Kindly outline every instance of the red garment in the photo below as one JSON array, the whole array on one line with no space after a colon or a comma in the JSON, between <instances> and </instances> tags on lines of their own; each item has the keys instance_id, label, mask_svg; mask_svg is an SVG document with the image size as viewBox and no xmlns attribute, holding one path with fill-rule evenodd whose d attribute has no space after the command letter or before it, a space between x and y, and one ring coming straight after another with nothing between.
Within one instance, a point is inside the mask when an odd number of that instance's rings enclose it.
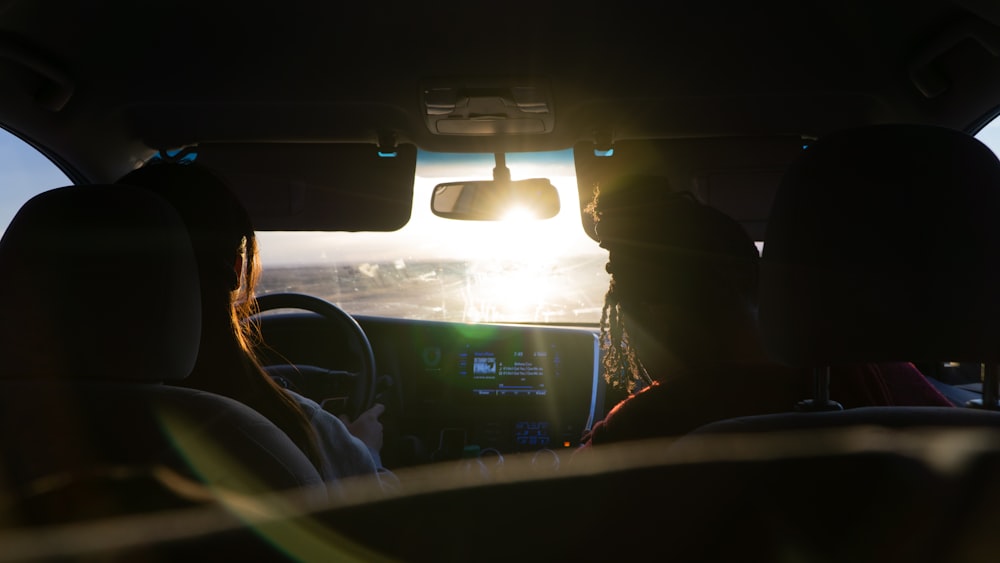
<instances>
[{"instance_id":1,"label":"red garment","mask_svg":"<svg viewBox=\"0 0 1000 563\"><path fill-rule=\"evenodd\" d=\"M831 373L830 393L832 399L837 400L847 409L862 406L955 406L934 387L912 362L887 362L880 363L861 364L856 366L834 368Z\"/></svg>"},{"instance_id":2,"label":"red garment","mask_svg":"<svg viewBox=\"0 0 1000 563\"><path fill-rule=\"evenodd\" d=\"M776 366L731 366L726 368L699 372L686 377L654 384L620 402L584 438L584 445L657 437L679 436L708 423L729 418L793 411L796 403L811 396L812 378L808 371ZM830 397L847 408L866 406L953 406L912 363L900 362L837 367L831 371Z\"/></svg>"}]
</instances>

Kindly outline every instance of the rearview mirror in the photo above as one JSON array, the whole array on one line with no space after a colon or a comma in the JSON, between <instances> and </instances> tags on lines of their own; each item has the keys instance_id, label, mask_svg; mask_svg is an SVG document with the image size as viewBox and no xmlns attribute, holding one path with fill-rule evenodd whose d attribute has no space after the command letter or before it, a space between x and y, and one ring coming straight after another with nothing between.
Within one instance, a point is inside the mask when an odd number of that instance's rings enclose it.
<instances>
[{"instance_id":1,"label":"rearview mirror","mask_svg":"<svg viewBox=\"0 0 1000 563\"><path fill-rule=\"evenodd\" d=\"M438 184L434 189L431 202L432 212L439 217L463 220L496 221L515 219L547 219L555 216L560 211L560 203L557 189L545 177L513 181L481 181L453 182Z\"/></svg>"}]
</instances>

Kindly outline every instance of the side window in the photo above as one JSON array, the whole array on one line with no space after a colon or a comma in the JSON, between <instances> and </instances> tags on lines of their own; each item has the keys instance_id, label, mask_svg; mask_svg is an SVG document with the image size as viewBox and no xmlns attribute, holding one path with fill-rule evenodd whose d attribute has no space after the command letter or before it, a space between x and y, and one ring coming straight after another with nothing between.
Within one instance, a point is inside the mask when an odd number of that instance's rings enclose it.
<instances>
[{"instance_id":1,"label":"side window","mask_svg":"<svg viewBox=\"0 0 1000 563\"><path fill-rule=\"evenodd\" d=\"M984 143L988 147L996 154L1000 157L1000 119L995 118L984 127L975 135L977 139Z\"/></svg>"},{"instance_id":2,"label":"side window","mask_svg":"<svg viewBox=\"0 0 1000 563\"><path fill-rule=\"evenodd\" d=\"M11 220L21 206L33 196L46 190L71 184L67 176L47 158L33 147L14 135L0 128L0 232L5 231Z\"/></svg>"}]
</instances>

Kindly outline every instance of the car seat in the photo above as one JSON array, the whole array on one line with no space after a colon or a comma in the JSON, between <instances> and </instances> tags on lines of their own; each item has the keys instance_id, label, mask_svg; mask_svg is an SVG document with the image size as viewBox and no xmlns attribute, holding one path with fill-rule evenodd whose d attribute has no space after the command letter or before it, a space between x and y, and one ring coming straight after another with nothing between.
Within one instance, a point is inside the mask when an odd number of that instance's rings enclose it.
<instances>
[{"instance_id":1,"label":"car seat","mask_svg":"<svg viewBox=\"0 0 1000 563\"><path fill-rule=\"evenodd\" d=\"M901 124L884 124L835 132L808 146L788 170L774 199L761 260L760 323L767 347L778 360L795 366L814 367L853 362L898 361L943 361L996 362L1000 355L996 342L1000 336L1000 294L995 289L1000 281L1000 231L994 227L1000 207L1000 165L991 151L972 136L942 127Z\"/></svg>"},{"instance_id":2,"label":"car seat","mask_svg":"<svg viewBox=\"0 0 1000 563\"><path fill-rule=\"evenodd\" d=\"M115 486L118 475L143 475L147 478L127 481L153 483L165 471L208 492L256 493L314 486L325 492L320 476L308 459L280 429L254 410L226 397L171 385L189 375L198 352L201 322L199 282L194 255L181 219L166 201L147 191L122 186L92 185L52 189L31 199L16 214L0 242L0 294L8 301L0 320L0 439L0 493L11 502L4 517L7 524L43 524L157 508L163 503L188 504L176 495L153 487ZM60 486L75 490L48 500Z\"/></svg>"},{"instance_id":3,"label":"car seat","mask_svg":"<svg viewBox=\"0 0 1000 563\"><path fill-rule=\"evenodd\" d=\"M826 396L830 366L874 362L974 362L995 366L1000 358L1000 291L1000 230L994 227L1000 208L1000 161L984 144L968 134L937 126L910 124L879 124L834 132L808 145L786 172L773 201L761 260L759 316L763 339L771 355L784 364L813 370L817 378L815 404L837 399ZM819 416L822 425L871 422L893 426L918 424L924 412L935 424L994 424L998 417L943 407L944 412L931 412L932 407L867 407L846 416ZM700 431L750 429L755 423L768 430L784 425L817 424L793 413L718 422ZM985 397L980 410L997 411L995 381L992 401Z\"/></svg>"},{"instance_id":4,"label":"car seat","mask_svg":"<svg viewBox=\"0 0 1000 563\"><path fill-rule=\"evenodd\" d=\"M829 488L843 482L826 459L807 468L815 486L801 489L828 495L826 504L799 505L796 512L804 523L822 520L830 531L853 525L862 511L871 522L883 522L866 534L903 533L892 545L920 545L919 554L930 562L983 546L974 533L980 520L994 522L996 471L1000 458L995 370L1000 358L1000 262L1000 162L985 145L965 133L937 126L910 124L882 124L837 131L808 144L785 174L772 205L761 260L759 318L766 347L779 362L811 370L817 375L816 395L807 399L818 407L837 398L827 395L831 366L869 362L981 362L993 376L982 402L968 407L862 407L840 411L783 413L723 420L698 428L672 446L676 456L695 451L719 436L740 439L795 436L768 470L785 474L790 463L811 455L810 449L822 434L846 452L887 451L897 458L918 460L929 474L925 485L914 487L903 495L928 501L920 521L909 521L903 526L885 526L887 502L843 502L851 488ZM880 460L852 478L859 486L879 474L887 483L904 475L895 470L886 472Z\"/></svg>"}]
</instances>

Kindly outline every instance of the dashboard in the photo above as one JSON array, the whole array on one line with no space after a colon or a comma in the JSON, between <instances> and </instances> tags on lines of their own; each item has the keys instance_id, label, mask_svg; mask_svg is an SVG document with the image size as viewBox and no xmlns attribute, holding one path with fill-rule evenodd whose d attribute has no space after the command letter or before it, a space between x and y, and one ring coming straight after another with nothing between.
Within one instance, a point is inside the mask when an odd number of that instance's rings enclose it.
<instances>
[{"instance_id":1,"label":"dashboard","mask_svg":"<svg viewBox=\"0 0 1000 563\"><path fill-rule=\"evenodd\" d=\"M384 463L389 469L448 460L544 451L557 461L561 451L578 448L581 436L603 417L605 387L599 375L599 345L597 328L506 324L470 324L362 316L354 317L367 335L375 355L377 400L387 406L381 419L385 430ZM262 318L261 328L266 342L276 355L292 363L314 365L348 372L358 369L356 348L315 313L275 313ZM322 404L334 398L338 386L312 381L305 393ZM321 373L310 377L327 377Z\"/></svg>"}]
</instances>

